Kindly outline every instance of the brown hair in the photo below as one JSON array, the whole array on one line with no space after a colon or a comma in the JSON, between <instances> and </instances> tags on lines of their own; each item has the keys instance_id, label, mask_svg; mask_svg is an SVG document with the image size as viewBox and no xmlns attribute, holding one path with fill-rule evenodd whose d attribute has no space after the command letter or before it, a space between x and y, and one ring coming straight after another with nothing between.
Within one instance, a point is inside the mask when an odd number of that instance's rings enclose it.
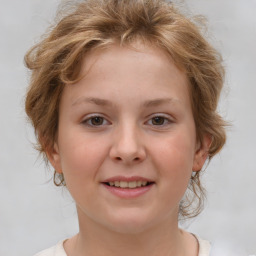
<instances>
[{"instance_id":1,"label":"brown hair","mask_svg":"<svg viewBox=\"0 0 256 256\"><path fill-rule=\"evenodd\" d=\"M157 46L169 54L177 66L185 71L188 77L192 108L195 122L198 142L202 141L203 135L208 134L212 136L212 143L209 150L209 160L224 146L226 138L224 127L225 123L217 112L217 106L221 90L223 86L224 74L221 57L211 45L202 36L199 28L191 19L187 18L176 9L171 2L163 0L88 0L74 5L74 9L66 14L45 34L45 38L31 49L25 56L26 65L32 72L26 99L26 112L34 127L38 141L38 149L47 159L46 155L53 147L58 128L58 115L60 98L65 84L71 84L78 80L82 59L88 51L101 47L105 47L117 42L121 45L131 45L134 41L139 40ZM180 214L187 217L196 216L200 211L204 196L203 189L200 183L200 172L195 172L192 177L189 186L192 195L187 198L180 206ZM61 175L59 183L54 179L56 185L64 184L64 179ZM197 198L197 206L190 208Z\"/></svg>"}]
</instances>

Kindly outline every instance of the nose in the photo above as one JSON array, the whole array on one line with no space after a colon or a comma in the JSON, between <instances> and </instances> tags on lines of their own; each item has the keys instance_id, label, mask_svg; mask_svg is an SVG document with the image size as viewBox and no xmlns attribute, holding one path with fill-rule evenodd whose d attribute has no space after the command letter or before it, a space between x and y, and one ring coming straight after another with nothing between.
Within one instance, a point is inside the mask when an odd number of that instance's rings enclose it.
<instances>
[{"instance_id":1,"label":"nose","mask_svg":"<svg viewBox=\"0 0 256 256\"><path fill-rule=\"evenodd\" d=\"M112 160L116 162L123 163L129 165L137 163L139 163L145 160L146 156L146 152L142 137L140 133L138 128L134 125L133 126L128 124L128 125L117 128L114 132L113 139L113 143L109 154Z\"/></svg>"}]
</instances>

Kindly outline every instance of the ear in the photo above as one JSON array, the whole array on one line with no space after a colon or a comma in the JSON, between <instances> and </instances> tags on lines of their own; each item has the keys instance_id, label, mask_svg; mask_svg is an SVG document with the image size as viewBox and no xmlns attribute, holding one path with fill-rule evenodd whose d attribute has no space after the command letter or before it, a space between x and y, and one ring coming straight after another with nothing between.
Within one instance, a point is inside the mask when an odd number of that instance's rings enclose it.
<instances>
[{"instance_id":1,"label":"ear","mask_svg":"<svg viewBox=\"0 0 256 256\"><path fill-rule=\"evenodd\" d=\"M53 167L57 173L62 173L61 163L60 159L59 148L56 142L55 141L53 148L52 148L48 150L47 149L46 155L47 153L47 157Z\"/></svg>"},{"instance_id":2,"label":"ear","mask_svg":"<svg viewBox=\"0 0 256 256\"><path fill-rule=\"evenodd\" d=\"M212 142L212 137L210 134L205 134L201 143L198 143L195 154L194 159L193 166L192 170L196 172L201 170L208 156L208 152Z\"/></svg>"}]
</instances>

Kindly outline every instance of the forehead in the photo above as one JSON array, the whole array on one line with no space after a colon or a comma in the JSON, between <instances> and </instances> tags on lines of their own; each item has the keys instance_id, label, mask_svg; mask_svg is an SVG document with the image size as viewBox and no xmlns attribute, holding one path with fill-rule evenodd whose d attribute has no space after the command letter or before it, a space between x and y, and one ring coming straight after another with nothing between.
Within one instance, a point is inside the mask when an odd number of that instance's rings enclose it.
<instances>
[{"instance_id":1,"label":"forehead","mask_svg":"<svg viewBox=\"0 0 256 256\"><path fill-rule=\"evenodd\" d=\"M141 75L145 75L146 71L148 76L157 74L161 76L161 80L172 77L171 79L179 77L182 82L188 83L188 80L185 71L176 66L171 56L164 50L148 43L142 43L141 41L137 41L129 45L122 46L113 43L108 45L104 48L99 48L93 49L85 55L81 66L80 75L82 77L87 77L104 73L105 75L113 73L113 66L115 66L115 70L121 75L127 75L127 72L137 73L139 79L139 74L141 71Z\"/></svg>"},{"instance_id":2,"label":"forehead","mask_svg":"<svg viewBox=\"0 0 256 256\"><path fill-rule=\"evenodd\" d=\"M170 88L172 88L172 96L186 101L188 97L188 82L185 72L177 68L172 59L165 51L154 46L146 45L138 42L130 46L120 46L116 44L109 45L106 49L94 49L85 55L82 63L80 72L81 80L75 84L73 90L68 91L76 97L83 91L83 93L93 93L89 97L104 96L110 100L112 96L117 99L124 95L133 98L137 95L141 95L144 100L150 100L153 98L166 98L166 94L170 93ZM177 87L174 91L173 87Z\"/></svg>"}]
</instances>

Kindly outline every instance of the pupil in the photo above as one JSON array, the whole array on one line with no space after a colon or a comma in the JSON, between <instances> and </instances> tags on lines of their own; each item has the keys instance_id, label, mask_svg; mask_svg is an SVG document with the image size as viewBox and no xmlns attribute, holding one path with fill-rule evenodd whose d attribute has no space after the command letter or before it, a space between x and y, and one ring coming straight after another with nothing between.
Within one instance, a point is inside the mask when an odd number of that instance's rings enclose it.
<instances>
[{"instance_id":1,"label":"pupil","mask_svg":"<svg viewBox=\"0 0 256 256\"><path fill-rule=\"evenodd\" d=\"M155 117L154 119L153 117L152 123L155 125L162 125L164 122L164 118L162 117Z\"/></svg>"},{"instance_id":2,"label":"pupil","mask_svg":"<svg viewBox=\"0 0 256 256\"><path fill-rule=\"evenodd\" d=\"M103 122L103 118L101 117L96 117L92 118L92 124L95 125L101 125Z\"/></svg>"}]
</instances>

